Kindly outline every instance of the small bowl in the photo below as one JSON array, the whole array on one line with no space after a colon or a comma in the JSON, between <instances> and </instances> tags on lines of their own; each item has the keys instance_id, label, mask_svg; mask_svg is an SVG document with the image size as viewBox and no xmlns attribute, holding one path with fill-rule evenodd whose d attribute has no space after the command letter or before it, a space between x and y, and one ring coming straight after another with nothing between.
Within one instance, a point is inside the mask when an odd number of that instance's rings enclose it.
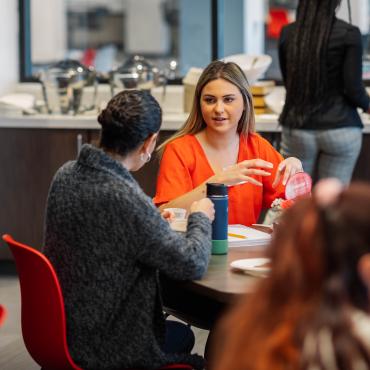
<instances>
[{"instance_id":1,"label":"small bowl","mask_svg":"<svg viewBox=\"0 0 370 370\"><path fill-rule=\"evenodd\" d=\"M233 62L239 65L240 68L242 69L246 76L250 85L259 79L266 71L272 62L271 56L266 54L255 55L243 54L235 54L222 59L226 62Z\"/></svg>"},{"instance_id":2,"label":"small bowl","mask_svg":"<svg viewBox=\"0 0 370 370\"><path fill-rule=\"evenodd\" d=\"M280 114L282 110L285 103L285 99L286 93L284 88L279 87L275 87L271 93L267 94L264 98L266 104L274 113L279 114Z\"/></svg>"}]
</instances>

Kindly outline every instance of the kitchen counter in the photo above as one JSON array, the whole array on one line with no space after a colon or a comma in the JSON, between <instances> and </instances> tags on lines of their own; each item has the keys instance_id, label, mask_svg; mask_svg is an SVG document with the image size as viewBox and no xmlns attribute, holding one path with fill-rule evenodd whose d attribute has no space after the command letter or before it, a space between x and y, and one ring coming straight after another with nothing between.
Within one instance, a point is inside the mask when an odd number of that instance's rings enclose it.
<instances>
[{"instance_id":1,"label":"kitchen counter","mask_svg":"<svg viewBox=\"0 0 370 370\"><path fill-rule=\"evenodd\" d=\"M97 121L97 111L93 110L76 116L72 115L43 115L39 114L26 116L18 115L11 116L3 115L0 110L0 128L36 128L40 129L44 128L49 129L99 129L100 127ZM175 131L181 127L187 118L188 113L183 112L184 92L184 87L181 85L170 85L166 87L166 95L163 97L163 89L159 87L153 89L152 94L161 104L163 111L163 117L162 130ZM261 115L256 115L256 130L262 132L279 133L281 129L278 124L278 114L263 114ZM15 86L13 93L17 93L33 95L38 102L43 101L42 96L41 85L37 83L20 83ZM100 84L98 90L99 94L97 99L96 106L100 107L104 107L111 96L109 86L105 84ZM370 133L370 115L363 114L362 117L364 125L364 133ZM277 85L276 90L279 97L283 88ZM86 90L84 97L89 101L88 92Z\"/></svg>"},{"instance_id":2,"label":"kitchen counter","mask_svg":"<svg viewBox=\"0 0 370 370\"><path fill-rule=\"evenodd\" d=\"M0 116L0 128L11 128L64 129L99 129L100 127L96 119L97 113L92 114L82 114L77 116L69 115L41 115L19 116ZM256 131L261 132L280 132L281 130L278 124L278 115L274 114L264 114L262 115L256 115ZM187 113L168 113L164 112L163 117L162 130L178 130L184 123L188 115ZM362 117L364 125L364 133L370 133L370 115L363 114Z\"/></svg>"},{"instance_id":3,"label":"kitchen counter","mask_svg":"<svg viewBox=\"0 0 370 370\"><path fill-rule=\"evenodd\" d=\"M100 125L97 121L97 113L92 114L82 114L77 116L69 115L41 115L19 116L0 116L0 128L26 128L49 129L100 129ZM173 114L164 114L162 128L164 130L177 130L185 120L187 116L186 114Z\"/></svg>"}]
</instances>

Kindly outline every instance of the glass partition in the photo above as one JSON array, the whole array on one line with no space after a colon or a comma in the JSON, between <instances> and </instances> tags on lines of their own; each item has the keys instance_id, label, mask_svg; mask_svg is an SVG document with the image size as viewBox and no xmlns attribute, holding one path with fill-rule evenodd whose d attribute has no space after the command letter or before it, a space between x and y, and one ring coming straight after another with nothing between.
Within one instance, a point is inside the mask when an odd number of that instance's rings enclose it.
<instances>
[{"instance_id":1,"label":"glass partition","mask_svg":"<svg viewBox=\"0 0 370 370\"><path fill-rule=\"evenodd\" d=\"M37 0L19 0L20 7L21 71L21 80L28 80L40 70L51 63L67 58L76 59L87 65L93 65L102 75L122 64L130 57L137 54L145 57L161 70L165 70L170 79L180 80L191 67L203 67L214 59L242 53L251 54L269 54L272 58L272 62L264 77L268 79L282 80L277 55L277 45L281 27L294 20L298 0L55 0L51 1ZM351 0L352 10L352 22L359 26L363 35L364 55L364 78L370 79L370 52L369 35L370 27L369 16L370 0ZM347 1L343 1L338 16L348 21Z\"/></svg>"},{"instance_id":2,"label":"glass partition","mask_svg":"<svg viewBox=\"0 0 370 370\"><path fill-rule=\"evenodd\" d=\"M87 66L92 65L100 72L105 73L115 68L134 55L144 56L161 69L167 69L170 77L175 78L183 74L185 69L190 65L202 67L211 60L210 35L210 0L68 0L55 0L48 2L41 0L30 0L30 31L32 75L49 64L64 58L77 59ZM195 33L197 37L192 37Z\"/></svg>"}]
</instances>

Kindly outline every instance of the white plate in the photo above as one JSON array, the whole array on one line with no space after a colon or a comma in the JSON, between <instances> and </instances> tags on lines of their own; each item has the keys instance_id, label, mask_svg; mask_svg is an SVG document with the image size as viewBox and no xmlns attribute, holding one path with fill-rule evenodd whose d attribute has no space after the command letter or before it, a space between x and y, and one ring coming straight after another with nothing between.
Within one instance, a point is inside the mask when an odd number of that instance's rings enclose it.
<instances>
[{"instance_id":1,"label":"white plate","mask_svg":"<svg viewBox=\"0 0 370 370\"><path fill-rule=\"evenodd\" d=\"M271 268L263 265L271 261L270 260L269 258L250 258L248 259L243 259L232 261L230 264L231 267L240 270L244 271L246 273L253 275L265 275L269 272Z\"/></svg>"}]
</instances>

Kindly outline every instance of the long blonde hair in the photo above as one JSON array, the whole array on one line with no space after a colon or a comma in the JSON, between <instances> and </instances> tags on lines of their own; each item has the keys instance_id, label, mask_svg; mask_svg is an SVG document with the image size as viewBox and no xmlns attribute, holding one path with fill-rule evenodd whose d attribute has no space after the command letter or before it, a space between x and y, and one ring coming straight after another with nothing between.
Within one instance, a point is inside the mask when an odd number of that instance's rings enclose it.
<instances>
[{"instance_id":1,"label":"long blonde hair","mask_svg":"<svg viewBox=\"0 0 370 370\"><path fill-rule=\"evenodd\" d=\"M238 87L243 97L244 105L244 110L238 124L237 131L240 135L246 135L249 133L254 132L255 126L255 122L253 105L251 93L249 89L249 83L244 73L236 63L230 62L226 63L218 60L210 63L202 73L196 86L192 107L188 118L180 130L164 142L158 147L159 154L161 155L166 145L176 139L189 134L195 134L203 130L206 126L201 113L201 96L203 88L211 81L221 78L229 82Z\"/></svg>"}]
</instances>

